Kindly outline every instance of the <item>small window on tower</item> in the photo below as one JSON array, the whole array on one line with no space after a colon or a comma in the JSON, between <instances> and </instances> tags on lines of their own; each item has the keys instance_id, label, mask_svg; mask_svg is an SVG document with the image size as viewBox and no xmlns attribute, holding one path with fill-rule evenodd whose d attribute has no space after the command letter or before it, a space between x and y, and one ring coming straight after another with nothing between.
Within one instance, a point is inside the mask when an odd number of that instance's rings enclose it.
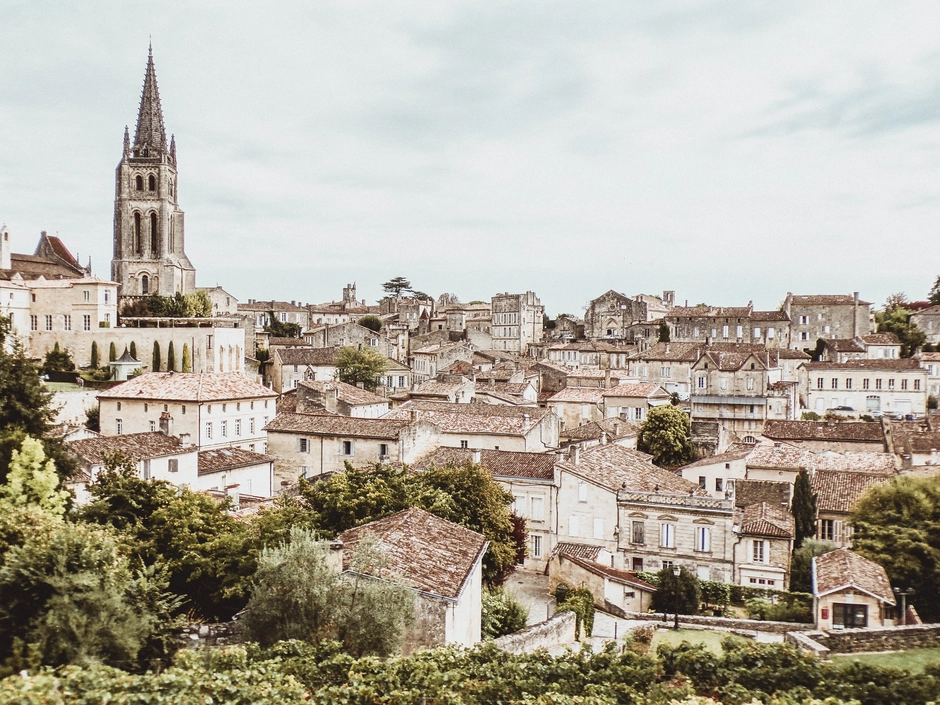
<instances>
[{"instance_id":1,"label":"small window on tower","mask_svg":"<svg viewBox=\"0 0 940 705\"><path fill-rule=\"evenodd\" d=\"M149 191L155 191L156 189L156 185L155 178L152 174L148 178L148 185Z\"/></svg>"},{"instance_id":2,"label":"small window on tower","mask_svg":"<svg viewBox=\"0 0 940 705\"><path fill-rule=\"evenodd\" d=\"M143 180L142 178L139 174L136 178L136 190L141 191L139 190L143 190Z\"/></svg>"}]
</instances>

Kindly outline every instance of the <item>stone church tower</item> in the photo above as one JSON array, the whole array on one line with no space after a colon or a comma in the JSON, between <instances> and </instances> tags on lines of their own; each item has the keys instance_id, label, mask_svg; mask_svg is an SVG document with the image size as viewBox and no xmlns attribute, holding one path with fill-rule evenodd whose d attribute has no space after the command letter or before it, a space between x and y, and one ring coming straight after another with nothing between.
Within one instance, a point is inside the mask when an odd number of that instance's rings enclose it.
<instances>
[{"instance_id":1,"label":"stone church tower","mask_svg":"<svg viewBox=\"0 0 940 705\"><path fill-rule=\"evenodd\" d=\"M177 166L175 136L167 142L151 48L148 59L135 136L132 144L125 127L123 156L116 170L116 193L114 213L114 244L112 264L112 280L119 283L121 296L142 296L154 293L169 297L177 292L190 293L195 290L195 269L184 252L184 218L177 202Z\"/></svg>"}]
</instances>

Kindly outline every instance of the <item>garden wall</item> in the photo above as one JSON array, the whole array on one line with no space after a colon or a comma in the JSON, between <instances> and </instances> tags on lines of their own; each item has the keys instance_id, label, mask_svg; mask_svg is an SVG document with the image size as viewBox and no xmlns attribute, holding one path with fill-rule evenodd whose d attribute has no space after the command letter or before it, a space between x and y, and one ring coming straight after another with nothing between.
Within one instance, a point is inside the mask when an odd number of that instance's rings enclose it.
<instances>
[{"instance_id":1,"label":"garden wall","mask_svg":"<svg viewBox=\"0 0 940 705\"><path fill-rule=\"evenodd\" d=\"M832 654L893 651L940 646L940 623L868 629L854 629L821 633L814 633L810 635L812 639L828 649Z\"/></svg>"},{"instance_id":2,"label":"garden wall","mask_svg":"<svg viewBox=\"0 0 940 705\"><path fill-rule=\"evenodd\" d=\"M534 651L538 649L573 643L575 639L575 630L576 616L574 612L561 612L546 620L509 635L498 638L493 643L500 648L510 653L525 653Z\"/></svg>"},{"instance_id":3,"label":"garden wall","mask_svg":"<svg viewBox=\"0 0 940 705\"><path fill-rule=\"evenodd\" d=\"M692 615L679 615L680 628L683 624L717 627L732 629L778 633L784 634L788 632L814 629L814 625L810 623L797 623L715 617L711 617ZM632 619L663 622L662 613L649 613L627 612L625 618ZM669 625L673 623L671 615L668 620Z\"/></svg>"}]
</instances>

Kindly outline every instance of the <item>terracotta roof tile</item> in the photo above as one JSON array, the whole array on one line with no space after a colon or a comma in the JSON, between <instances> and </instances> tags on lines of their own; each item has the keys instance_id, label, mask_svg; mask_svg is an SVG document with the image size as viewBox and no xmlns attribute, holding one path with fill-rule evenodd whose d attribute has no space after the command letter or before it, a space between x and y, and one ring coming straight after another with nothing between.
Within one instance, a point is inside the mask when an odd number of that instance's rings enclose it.
<instances>
[{"instance_id":1,"label":"terracotta roof tile","mask_svg":"<svg viewBox=\"0 0 940 705\"><path fill-rule=\"evenodd\" d=\"M921 369L918 360L910 358L901 358L899 359L855 359L842 362L814 362L806 363L802 366L808 370L866 369L879 370L914 370Z\"/></svg>"},{"instance_id":2,"label":"terracotta roof tile","mask_svg":"<svg viewBox=\"0 0 940 705\"><path fill-rule=\"evenodd\" d=\"M685 494L698 491L698 485L686 480L671 472L653 465L650 455L615 444L594 446L580 451L577 463L570 457L559 460L558 466L567 471L589 480L611 491L618 491L624 488L629 491L674 493Z\"/></svg>"},{"instance_id":3,"label":"terracotta roof tile","mask_svg":"<svg viewBox=\"0 0 940 705\"><path fill-rule=\"evenodd\" d=\"M562 431L560 435L566 439L574 441L593 440L600 439L602 433L606 433L609 441L613 441L637 436L640 428L637 424L617 418L608 418L601 421L589 423Z\"/></svg>"},{"instance_id":4,"label":"terracotta roof tile","mask_svg":"<svg viewBox=\"0 0 940 705\"><path fill-rule=\"evenodd\" d=\"M860 337L861 339L866 345L899 345L901 344L897 336L892 333L876 333Z\"/></svg>"},{"instance_id":5,"label":"terracotta roof tile","mask_svg":"<svg viewBox=\"0 0 940 705\"><path fill-rule=\"evenodd\" d=\"M265 428L268 433L281 432L314 435L388 439L398 440L402 431L410 425L411 421L385 418L377 419L358 418L334 415L283 413L279 413Z\"/></svg>"},{"instance_id":6,"label":"terracotta roof tile","mask_svg":"<svg viewBox=\"0 0 940 705\"><path fill-rule=\"evenodd\" d=\"M551 413L549 410L529 407L487 404L461 404L444 402L412 400L390 411L382 419L409 419L413 410L419 418L425 420L439 427L446 433L471 433L510 435L524 435Z\"/></svg>"},{"instance_id":7,"label":"terracotta roof tile","mask_svg":"<svg viewBox=\"0 0 940 705\"><path fill-rule=\"evenodd\" d=\"M743 510L739 527L740 533L746 535L754 535L781 538L793 538L795 535L794 520L785 504L762 502L745 506Z\"/></svg>"},{"instance_id":8,"label":"terracotta roof tile","mask_svg":"<svg viewBox=\"0 0 940 705\"><path fill-rule=\"evenodd\" d=\"M856 588L872 595L890 605L896 605L890 583L883 567L849 550L843 548L813 558L813 572L814 594L818 597L847 588Z\"/></svg>"},{"instance_id":9,"label":"terracotta roof tile","mask_svg":"<svg viewBox=\"0 0 940 705\"><path fill-rule=\"evenodd\" d=\"M69 450L90 465L98 465L104 463L103 454L116 451L121 451L132 459L137 460L174 455L196 451L196 445L183 444L177 436L168 436L160 432L146 432L113 436L101 436L68 442Z\"/></svg>"},{"instance_id":10,"label":"terracotta roof tile","mask_svg":"<svg viewBox=\"0 0 940 705\"><path fill-rule=\"evenodd\" d=\"M871 487L888 483L892 477L878 474L820 470L815 472L811 480L812 491L817 494L817 507L819 512L830 512L847 513L851 512L858 500L865 491Z\"/></svg>"},{"instance_id":11,"label":"terracotta roof tile","mask_svg":"<svg viewBox=\"0 0 940 705\"><path fill-rule=\"evenodd\" d=\"M260 398L276 398L278 393L249 380L238 372L198 373L150 372L129 380L99 394L98 399L128 399L185 401L202 402Z\"/></svg>"},{"instance_id":12,"label":"terracotta roof tile","mask_svg":"<svg viewBox=\"0 0 940 705\"><path fill-rule=\"evenodd\" d=\"M765 424L763 436L770 439L784 441L840 441L867 442L884 444L885 440L882 424L878 422L829 422L768 420Z\"/></svg>"},{"instance_id":13,"label":"terracotta roof tile","mask_svg":"<svg viewBox=\"0 0 940 705\"><path fill-rule=\"evenodd\" d=\"M856 299L851 295L791 295L791 305L854 305ZM858 300L859 304L865 306L872 305L868 302Z\"/></svg>"},{"instance_id":14,"label":"terracotta roof tile","mask_svg":"<svg viewBox=\"0 0 940 705\"><path fill-rule=\"evenodd\" d=\"M557 456L553 454L530 453L481 449L480 454L480 465L496 477L510 477L546 480L553 480ZM474 449L440 447L411 464L414 469L422 470L432 466L441 467L451 465L462 466L472 461Z\"/></svg>"},{"instance_id":15,"label":"terracotta roof tile","mask_svg":"<svg viewBox=\"0 0 940 705\"><path fill-rule=\"evenodd\" d=\"M274 354L280 361L284 365L326 366L335 364L335 359L338 348L336 347L319 348L303 347L290 348L275 350Z\"/></svg>"},{"instance_id":16,"label":"terracotta roof tile","mask_svg":"<svg viewBox=\"0 0 940 705\"><path fill-rule=\"evenodd\" d=\"M198 475L204 475L272 462L272 458L266 455L246 450L234 447L206 450L200 451L198 457Z\"/></svg>"}]
</instances>

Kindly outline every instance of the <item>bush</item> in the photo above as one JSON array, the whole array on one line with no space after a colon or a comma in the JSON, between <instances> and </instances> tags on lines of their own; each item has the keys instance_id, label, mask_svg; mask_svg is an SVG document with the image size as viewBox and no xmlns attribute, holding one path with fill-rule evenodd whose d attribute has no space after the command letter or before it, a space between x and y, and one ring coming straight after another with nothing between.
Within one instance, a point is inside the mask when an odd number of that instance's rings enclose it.
<instances>
[{"instance_id":1,"label":"bush","mask_svg":"<svg viewBox=\"0 0 940 705\"><path fill-rule=\"evenodd\" d=\"M806 623L812 622L812 612L811 603L807 604L805 599L801 599L797 593L784 593L786 599L776 603L760 598L753 598L747 601L745 606L749 613L751 619L766 621L772 621Z\"/></svg>"},{"instance_id":2,"label":"bush","mask_svg":"<svg viewBox=\"0 0 940 705\"><path fill-rule=\"evenodd\" d=\"M820 421L821 419L820 415L813 411L804 411L802 414L801 419L805 421Z\"/></svg>"},{"instance_id":3,"label":"bush","mask_svg":"<svg viewBox=\"0 0 940 705\"><path fill-rule=\"evenodd\" d=\"M43 365L43 371L47 373L54 372L69 372L74 370L74 363L68 350L61 350L58 342L55 342L53 349L46 353Z\"/></svg>"},{"instance_id":4,"label":"bush","mask_svg":"<svg viewBox=\"0 0 940 705\"><path fill-rule=\"evenodd\" d=\"M669 567L659 571L659 587L653 595L653 606L655 611L659 612L674 613L677 608L677 582L678 584L678 613L683 614L694 614L698 612L701 599L700 580L683 566L677 579L673 572L673 568Z\"/></svg>"},{"instance_id":5,"label":"bush","mask_svg":"<svg viewBox=\"0 0 940 705\"><path fill-rule=\"evenodd\" d=\"M731 601L731 587L729 584L716 581L710 581L702 580L700 582L702 601L706 604L723 609L729 605Z\"/></svg>"},{"instance_id":6,"label":"bush","mask_svg":"<svg viewBox=\"0 0 940 705\"><path fill-rule=\"evenodd\" d=\"M482 596L482 636L493 639L518 631L526 626L529 614L527 609L502 587L495 588L484 588Z\"/></svg>"},{"instance_id":7,"label":"bush","mask_svg":"<svg viewBox=\"0 0 940 705\"><path fill-rule=\"evenodd\" d=\"M594 599L593 595L589 589L582 587L573 588L565 583L560 583L556 589L555 595L558 606L555 613L571 611L575 613L576 617L575 635L579 640L582 626L586 637L592 637L595 610Z\"/></svg>"}]
</instances>

